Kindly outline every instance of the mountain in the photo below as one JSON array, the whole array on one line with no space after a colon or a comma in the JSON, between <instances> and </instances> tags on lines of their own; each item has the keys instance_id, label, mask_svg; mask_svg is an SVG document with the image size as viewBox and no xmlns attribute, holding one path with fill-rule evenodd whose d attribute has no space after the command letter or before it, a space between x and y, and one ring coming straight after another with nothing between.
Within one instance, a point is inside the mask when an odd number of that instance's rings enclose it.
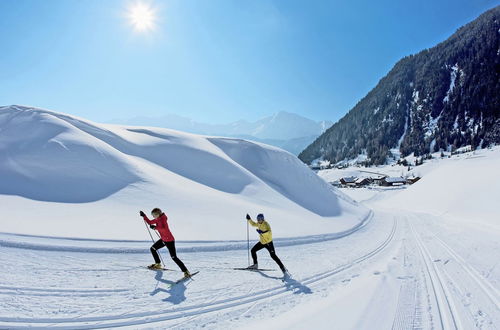
<instances>
[{"instance_id":1,"label":"mountain","mask_svg":"<svg viewBox=\"0 0 500 330\"><path fill-rule=\"evenodd\" d=\"M298 157L307 164L320 157L335 163L345 159L352 159L363 153L368 156L367 164L383 164L391 154L390 149L397 149L394 153L404 156L414 153L418 156L441 150L452 150L467 145L477 148L500 142L500 49L499 45L500 29L500 5L483 14L472 22L460 28L450 38L434 47L401 59L383 79L349 112L303 151Z\"/></svg>"},{"instance_id":2,"label":"mountain","mask_svg":"<svg viewBox=\"0 0 500 330\"><path fill-rule=\"evenodd\" d=\"M158 118L141 116L125 120L118 119L113 121L117 123L131 125L145 125L159 127L164 127L177 130L198 134L222 136L249 139L279 147L288 151L296 155L312 142L329 127L334 123L327 121L316 122L307 118L295 114L282 111L271 116L266 117L255 122L250 122L243 120L238 121L227 124L210 124L200 123L184 117L170 114Z\"/></svg>"},{"instance_id":3,"label":"mountain","mask_svg":"<svg viewBox=\"0 0 500 330\"><path fill-rule=\"evenodd\" d=\"M155 207L163 208L174 221L175 233L186 239L242 239L246 225L244 217L246 213L263 213L273 221L273 229L291 236L299 236L346 230L360 224L367 213L367 209L358 205L318 177L296 157L281 149L241 139L201 136L160 128L98 124L81 118L41 109L19 106L0 106L0 204L8 207L2 208L3 217L10 220L1 222L0 232L20 233L51 236L124 239L144 239L144 225L138 216L139 210L150 210Z\"/></svg>"}]
</instances>

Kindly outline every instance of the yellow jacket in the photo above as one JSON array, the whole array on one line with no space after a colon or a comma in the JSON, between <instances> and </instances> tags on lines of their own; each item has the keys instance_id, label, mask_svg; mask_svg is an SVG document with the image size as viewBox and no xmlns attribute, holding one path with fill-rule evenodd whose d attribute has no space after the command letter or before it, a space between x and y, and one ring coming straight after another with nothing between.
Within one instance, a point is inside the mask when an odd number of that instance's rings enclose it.
<instances>
[{"instance_id":1,"label":"yellow jacket","mask_svg":"<svg viewBox=\"0 0 500 330\"><path fill-rule=\"evenodd\" d=\"M259 233L260 237L260 243L262 244L266 244L272 241L272 233L271 228L268 222L264 220L261 224L250 219L251 220L247 220L250 225L254 227L258 227L256 228L262 232L263 233Z\"/></svg>"}]
</instances>

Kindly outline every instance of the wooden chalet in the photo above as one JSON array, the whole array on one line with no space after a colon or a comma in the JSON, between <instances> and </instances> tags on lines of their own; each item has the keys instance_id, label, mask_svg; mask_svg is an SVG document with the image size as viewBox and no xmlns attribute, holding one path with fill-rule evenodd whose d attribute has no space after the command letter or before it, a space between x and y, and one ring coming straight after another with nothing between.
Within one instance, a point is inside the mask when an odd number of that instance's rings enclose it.
<instances>
[{"instance_id":1,"label":"wooden chalet","mask_svg":"<svg viewBox=\"0 0 500 330\"><path fill-rule=\"evenodd\" d=\"M340 183L344 186L356 186L356 183L357 177L351 176L353 177L344 177L340 179Z\"/></svg>"},{"instance_id":2,"label":"wooden chalet","mask_svg":"<svg viewBox=\"0 0 500 330\"><path fill-rule=\"evenodd\" d=\"M407 184L407 180L405 178L401 177L386 177L381 180L381 185L384 186L398 186Z\"/></svg>"},{"instance_id":3,"label":"wooden chalet","mask_svg":"<svg viewBox=\"0 0 500 330\"><path fill-rule=\"evenodd\" d=\"M421 179L421 178L417 176L418 177L407 178L406 180L408 185L409 184L413 184Z\"/></svg>"},{"instance_id":4,"label":"wooden chalet","mask_svg":"<svg viewBox=\"0 0 500 330\"><path fill-rule=\"evenodd\" d=\"M355 181L355 185L358 187L360 187L368 185L372 182L371 181L369 178L359 178Z\"/></svg>"}]
</instances>

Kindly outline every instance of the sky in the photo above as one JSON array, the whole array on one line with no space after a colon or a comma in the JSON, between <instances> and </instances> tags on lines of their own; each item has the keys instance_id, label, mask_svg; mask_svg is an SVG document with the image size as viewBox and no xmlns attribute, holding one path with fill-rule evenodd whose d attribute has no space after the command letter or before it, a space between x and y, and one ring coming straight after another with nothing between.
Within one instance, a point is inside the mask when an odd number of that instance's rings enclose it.
<instances>
[{"instance_id":1,"label":"sky","mask_svg":"<svg viewBox=\"0 0 500 330\"><path fill-rule=\"evenodd\" d=\"M492 0L428 0L412 1L390 0L313 1L279 0L196 0L143 1L95 0L0 0L0 105L20 104L44 108L102 122L139 116L158 117L168 114L176 114L207 123L226 123L242 119L253 121L280 111L292 112L316 120L338 120L375 86L400 58L433 46L446 39L460 27L500 3ZM154 13L154 27L139 31L130 18L130 11L140 2Z\"/></svg>"}]
</instances>

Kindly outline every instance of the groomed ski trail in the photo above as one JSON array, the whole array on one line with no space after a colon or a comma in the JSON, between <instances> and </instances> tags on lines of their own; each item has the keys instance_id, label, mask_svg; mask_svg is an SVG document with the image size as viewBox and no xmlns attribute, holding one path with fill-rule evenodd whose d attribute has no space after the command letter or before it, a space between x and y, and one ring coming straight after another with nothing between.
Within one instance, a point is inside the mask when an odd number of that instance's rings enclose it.
<instances>
[{"instance_id":1,"label":"groomed ski trail","mask_svg":"<svg viewBox=\"0 0 500 330\"><path fill-rule=\"evenodd\" d=\"M363 254L355 257L342 265L298 279L286 279L284 284L280 281L274 286L260 290L252 290L246 294L221 299L213 296L209 299L198 297L206 302L182 307L176 307L165 310L137 313L123 313L116 315L90 316L103 310L97 309L88 313L73 317L44 318L0 317L0 327L15 328L22 328L29 327L38 328L42 327L79 329L86 328L102 328L151 324L157 324L163 321L185 318L252 304L273 299L282 295L293 294L293 291L322 281L351 268L375 256L386 248L393 240L397 227L397 222L392 219L392 224L384 240L374 248ZM179 283L176 287L185 287L188 283ZM132 291L121 287L118 292ZM267 276L270 278L281 279L281 277ZM266 258L264 253L259 258ZM306 243L308 244L322 244L321 243ZM196 282L203 281L197 278ZM218 297L223 294L219 292Z\"/></svg>"}]
</instances>

